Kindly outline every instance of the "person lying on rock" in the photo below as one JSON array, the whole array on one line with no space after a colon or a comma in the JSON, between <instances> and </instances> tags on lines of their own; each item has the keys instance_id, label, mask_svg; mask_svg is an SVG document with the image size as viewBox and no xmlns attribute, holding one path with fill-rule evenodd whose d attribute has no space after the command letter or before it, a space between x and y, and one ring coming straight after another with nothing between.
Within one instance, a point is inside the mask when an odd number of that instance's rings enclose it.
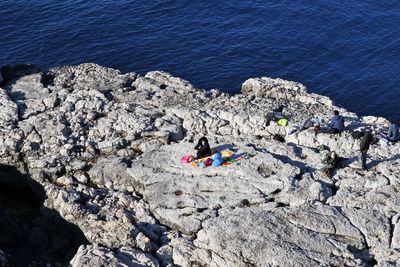
<instances>
[{"instance_id":1,"label":"person lying on rock","mask_svg":"<svg viewBox=\"0 0 400 267\"><path fill-rule=\"evenodd\" d=\"M341 162L343 159L337 156L336 152L333 151L327 155L322 161L325 165L321 170L323 174L327 177L331 178L333 173L333 170L342 167Z\"/></svg>"},{"instance_id":2,"label":"person lying on rock","mask_svg":"<svg viewBox=\"0 0 400 267\"><path fill-rule=\"evenodd\" d=\"M269 126L270 122L273 121L277 121L283 118L282 112L283 112L284 107L285 106L281 105L280 106L274 109L273 110L272 112L268 112L266 116L266 126Z\"/></svg>"},{"instance_id":3,"label":"person lying on rock","mask_svg":"<svg viewBox=\"0 0 400 267\"><path fill-rule=\"evenodd\" d=\"M330 123L329 124L330 130L329 128L329 133L336 134L337 134L341 133L344 129L345 128L344 124L344 120L343 116L340 115L338 110L334 110L334 115L332 118Z\"/></svg>"},{"instance_id":4,"label":"person lying on rock","mask_svg":"<svg viewBox=\"0 0 400 267\"><path fill-rule=\"evenodd\" d=\"M198 142L196 146L194 148L195 155L195 159L198 159L206 157L211 156L212 153L211 150L208 140L206 137L201 137Z\"/></svg>"},{"instance_id":5,"label":"person lying on rock","mask_svg":"<svg viewBox=\"0 0 400 267\"><path fill-rule=\"evenodd\" d=\"M388 133L386 137L389 141L396 142L400 140L400 136L399 127L393 122L391 122L391 124L388 130Z\"/></svg>"},{"instance_id":6,"label":"person lying on rock","mask_svg":"<svg viewBox=\"0 0 400 267\"><path fill-rule=\"evenodd\" d=\"M367 153L373 140L373 135L369 132L364 132L364 133L360 140L360 151L359 158L361 166L362 169L365 170L367 169L366 165Z\"/></svg>"}]
</instances>

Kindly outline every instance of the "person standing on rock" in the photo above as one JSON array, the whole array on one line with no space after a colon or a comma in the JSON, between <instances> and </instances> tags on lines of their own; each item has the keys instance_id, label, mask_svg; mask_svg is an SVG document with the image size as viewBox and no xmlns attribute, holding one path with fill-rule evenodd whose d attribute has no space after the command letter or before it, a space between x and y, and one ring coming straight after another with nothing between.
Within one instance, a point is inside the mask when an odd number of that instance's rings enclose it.
<instances>
[{"instance_id":1,"label":"person standing on rock","mask_svg":"<svg viewBox=\"0 0 400 267\"><path fill-rule=\"evenodd\" d=\"M195 158L198 159L205 157L211 156L211 149L207 138L205 137L201 137L198 142L196 146L194 147L195 153Z\"/></svg>"},{"instance_id":2,"label":"person standing on rock","mask_svg":"<svg viewBox=\"0 0 400 267\"><path fill-rule=\"evenodd\" d=\"M366 165L367 153L369 149L372 142L373 137L371 133L369 132L365 132L361 138L360 141L360 152L359 159L361 164L361 168L364 170L368 169L367 168Z\"/></svg>"},{"instance_id":3,"label":"person standing on rock","mask_svg":"<svg viewBox=\"0 0 400 267\"><path fill-rule=\"evenodd\" d=\"M334 110L334 116L333 116L329 125L330 129L329 132L333 134L337 134L341 133L344 129L345 128L344 124L344 120L343 116L339 115L339 111L338 110Z\"/></svg>"},{"instance_id":4,"label":"person standing on rock","mask_svg":"<svg viewBox=\"0 0 400 267\"><path fill-rule=\"evenodd\" d=\"M400 137L399 127L394 123L392 122L388 130L388 133L386 137L389 141L395 142L399 141Z\"/></svg>"}]
</instances>

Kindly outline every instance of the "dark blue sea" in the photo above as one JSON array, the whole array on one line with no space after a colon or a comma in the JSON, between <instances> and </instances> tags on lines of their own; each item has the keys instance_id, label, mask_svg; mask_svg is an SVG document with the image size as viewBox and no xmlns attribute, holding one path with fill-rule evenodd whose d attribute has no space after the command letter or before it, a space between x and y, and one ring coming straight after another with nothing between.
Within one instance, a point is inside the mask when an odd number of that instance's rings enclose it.
<instances>
[{"instance_id":1,"label":"dark blue sea","mask_svg":"<svg viewBox=\"0 0 400 267\"><path fill-rule=\"evenodd\" d=\"M33 63L45 69L55 66L94 62L127 72L134 71L142 74L152 70L163 70L188 80L198 87L207 89L216 88L232 93L239 93L242 82L248 78L262 76L279 77L304 83L310 91L329 96L338 104L361 115L377 115L400 121L400 1L396 0L298 1L225 0L217 1L157 1L99 0L95 1L73 0L66 1L54 0L0 0L0 65L19 63Z\"/></svg>"}]
</instances>

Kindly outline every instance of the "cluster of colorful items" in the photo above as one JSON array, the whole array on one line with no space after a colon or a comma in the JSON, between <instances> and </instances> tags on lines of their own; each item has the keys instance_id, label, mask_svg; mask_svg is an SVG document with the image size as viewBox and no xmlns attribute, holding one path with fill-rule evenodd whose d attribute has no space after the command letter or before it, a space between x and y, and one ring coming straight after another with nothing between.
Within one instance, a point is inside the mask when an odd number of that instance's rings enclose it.
<instances>
[{"instance_id":1,"label":"cluster of colorful items","mask_svg":"<svg viewBox=\"0 0 400 267\"><path fill-rule=\"evenodd\" d=\"M227 166L242 159L243 159L243 157L234 153L235 152L229 151L220 151L222 152L217 152L211 156L206 157L198 159L194 159L194 157L190 155L186 155L181 158L181 162L184 163L190 163L192 166L197 167L204 167L202 168L213 166L211 167Z\"/></svg>"}]
</instances>

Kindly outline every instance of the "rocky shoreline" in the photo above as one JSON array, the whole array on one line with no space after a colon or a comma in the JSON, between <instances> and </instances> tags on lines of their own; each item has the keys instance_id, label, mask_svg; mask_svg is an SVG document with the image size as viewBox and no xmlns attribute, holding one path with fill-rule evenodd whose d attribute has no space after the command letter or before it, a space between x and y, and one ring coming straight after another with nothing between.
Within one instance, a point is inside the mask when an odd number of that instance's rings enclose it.
<instances>
[{"instance_id":1,"label":"rocky shoreline","mask_svg":"<svg viewBox=\"0 0 400 267\"><path fill-rule=\"evenodd\" d=\"M64 220L79 227L89 244L82 244L70 262L71 266L365 266L396 266L400 260L399 189L400 167L399 144L384 146L375 145L370 149L369 171L360 171L356 158L359 142L351 136L351 131L363 127L382 129L389 123L384 118L362 117L335 106L329 98L308 92L302 84L279 79L263 78L250 79L244 82L241 94L231 95L215 90L207 91L195 88L189 82L160 71L150 72L143 76L132 73L125 74L92 63L51 69L46 74L30 64L2 68L0 82L0 163L4 166L12 166L41 185L46 195L42 210L55 210ZM197 168L179 163L180 156L191 153L195 141L205 134L215 149L228 149L247 155L246 159L225 167L211 168ZM339 136L322 132L317 134L311 129L289 135L290 127L316 114L327 121L336 108L346 117L346 131ZM322 158L329 152L328 147L346 159L346 166L336 171L331 179L323 176L320 171ZM286 127L275 125L266 126L265 114L282 103L291 123ZM0 266L14 265L17 256L4 252L8 244L0 244ZM285 137L285 142L276 141L272 137L277 134ZM62 260L51 264L64 264Z\"/></svg>"}]
</instances>

